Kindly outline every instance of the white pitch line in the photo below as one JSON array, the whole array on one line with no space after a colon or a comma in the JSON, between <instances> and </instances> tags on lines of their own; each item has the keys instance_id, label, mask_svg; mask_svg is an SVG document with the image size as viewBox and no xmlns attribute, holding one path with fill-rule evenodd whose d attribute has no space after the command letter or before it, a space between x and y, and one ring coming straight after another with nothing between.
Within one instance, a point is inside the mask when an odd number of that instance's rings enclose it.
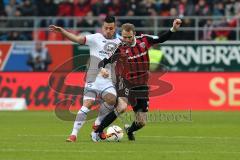
<instances>
[{"instance_id":1,"label":"white pitch line","mask_svg":"<svg viewBox=\"0 0 240 160\"><path fill-rule=\"evenodd\" d=\"M26 134L22 134L24 135L19 134L16 136L21 137L66 137L69 135L32 135L28 134L30 135Z\"/></svg>"},{"instance_id":2,"label":"white pitch line","mask_svg":"<svg viewBox=\"0 0 240 160\"><path fill-rule=\"evenodd\" d=\"M196 136L139 136L137 137L146 138L161 138L176 139L217 139L221 140L226 139L231 140L229 139L236 140L240 140L240 137L212 137Z\"/></svg>"},{"instance_id":3,"label":"white pitch line","mask_svg":"<svg viewBox=\"0 0 240 160\"><path fill-rule=\"evenodd\" d=\"M240 137L211 137L207 136L209 137L201 136L161 136L148 135L144 136L137 136L140 138L161 138L176 139L216 139L222 140L224 139L229 140L233 139L231 140L240 140ZM67 137L67 135L38 135L24 134L22 135L20 134L16 136L21 137Z\"/></svg>"},{"instance_id":4,"label":"white pitch line","mask_svg":"<svg viewBox=\"0 0 240 160\"><path fill-rule=\"evenodd\" d=\"M70 151L64 150L50 150L32 149L0 149L0 152L37 152L56 153L139 153L139 150L129 151L131 150L123 150L119 151L109 150L68 150ZM174 154L187 154L191 153L198 154L240 154L240 152L234 151L221 151L217 152L197 151L190 150L188 151L166 151L156 150L152 150L148 153L157 153Z\"/></svg>"},{"instance_id":5,"label":"white pitch line","mask_svg":"<svg viewBox=\"0 0 240 160\"><path fill-rule=\"evenodd\" d=\"M97 152L102 153L132 153L137 151L122 150L122 151L106 150L68 150L70 151L66 150L56 150L58 149L53 150L49 149L50 150L33 149L0 149L0 152L55 152L59 153L57 152L68 153L99 153Z\"/></svg>"}]
</instances>

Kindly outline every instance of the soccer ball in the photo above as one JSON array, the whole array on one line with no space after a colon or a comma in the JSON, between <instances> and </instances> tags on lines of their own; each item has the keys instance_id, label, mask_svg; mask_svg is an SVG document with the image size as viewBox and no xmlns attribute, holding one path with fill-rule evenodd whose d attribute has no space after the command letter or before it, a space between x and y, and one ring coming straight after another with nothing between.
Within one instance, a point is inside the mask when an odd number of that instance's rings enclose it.
<instances>
[{"instance_id":1,"label":"soccer ball","mask_svg":"<svg viewBox=\"0 0 240 160\"><path fill-rule=\"evenodd\" d=\"M107 140L110 141L115 141L119 142L123 137L124 133L122 129L118 126L117 125L113 125L113 126L108 127L107 132Z\"/></svg>"}]
</instances>

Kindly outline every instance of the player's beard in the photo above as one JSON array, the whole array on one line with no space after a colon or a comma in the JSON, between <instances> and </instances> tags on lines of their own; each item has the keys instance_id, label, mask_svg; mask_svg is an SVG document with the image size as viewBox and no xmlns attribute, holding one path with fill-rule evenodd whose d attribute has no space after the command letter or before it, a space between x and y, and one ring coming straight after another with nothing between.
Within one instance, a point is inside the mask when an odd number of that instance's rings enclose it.
<instances>
[{"instance_id":1,"label":"player's beard","mask_svg":"<svg viewBox=\"0 0 240 160\"><path fill-rule=\"evenodd\" d=\"M113 35L109 34L105 34L105 38L108 39L112 39L113 37Z\"/></svg>"}]
</instances>

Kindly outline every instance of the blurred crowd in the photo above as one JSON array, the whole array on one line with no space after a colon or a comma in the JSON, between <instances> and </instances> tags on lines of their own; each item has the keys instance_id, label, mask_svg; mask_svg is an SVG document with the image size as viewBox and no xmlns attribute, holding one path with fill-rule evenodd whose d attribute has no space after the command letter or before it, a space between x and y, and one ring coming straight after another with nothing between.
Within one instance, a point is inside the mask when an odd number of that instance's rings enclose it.
<instances>
[{"instance_id":1,"label":"blurred crowd","mask_svg":"<svg viewBox=\"0 0 240 160\"><path fill-rule=\"evenodd\" d=\"M204 28L198 35L200 39L207 40L217 39L220 40L231 39L229 40L235 39L236 31L232 30L226 30L220 28L224 27L237 27L237 20L236 16L240 14L240 0L0 0L0 17L14 17L15 19L4 20L0 18L0 28L25 28L27 31L19 32L15 31L9 32L0 31L0 40L32 40L36 34L42 40L46 39L50 40L54 39L61 40L63 37L52 37L45 32L31 32L26 28L32 28L37 25L39 27L47 27L48 25L53 23L60 26L67 27L83 27L96 28L101 26L101 20L105 15L124 16L170 16L183 18L183 27L194 27L197 25ZM145 27L152 26L152 22L150 21L130 19L132 20L119 21L119 24L123 23L127 21L132 23L139 27ZM32 19L21 19L21 17L25 17L28 16L51 17L56 16L61 17L57 20L49 19L40 20L36 25ZM196 23L194 19L184 18L186 16L222 16L223 18L219 19L216 21L210 18L201 20ZM186 31L187 35L183 38L182 36L175 37L175 39L187 39L191 40L195 38L194 30L190 31ZM158 23L159 26L166 27L172 26L170 25L171 20L163 20ZM74 21L68 18L63 17L80 17L75 25ZM90 16L98 16L98 19L91 19ZM217 27L221 29L216 30L212 29ZM229 19L225 18L226 17L233 17Z\"/></svg>"}]
</instances>

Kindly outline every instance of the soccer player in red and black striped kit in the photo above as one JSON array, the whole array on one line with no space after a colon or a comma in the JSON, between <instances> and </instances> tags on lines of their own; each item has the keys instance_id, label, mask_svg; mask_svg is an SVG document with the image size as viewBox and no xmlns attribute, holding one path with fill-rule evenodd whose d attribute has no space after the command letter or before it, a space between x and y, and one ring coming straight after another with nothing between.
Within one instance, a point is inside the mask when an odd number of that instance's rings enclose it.
<instances>
[{"instance_id":1,"label":"soccer player in red and black striped kit","mask_svg":"<svg viewBox=\"0 0 240 160\"><path fill-rule=\"evenodd\" d=\"M118 92L118 102L117 106L114 111L110 112L103 120L98 128L92 134L92 141L98 141L98 139L105 139L105 135L103 133L104 128L108 126L122 113L126 110L128 102L132 106L136 116L134 121L131 126L125 126L129 141L130 140L135 140L133 133L134 132L140 129L145 125L148 109L148 103L149 99L148 94L148 85L147 85L149 77L149 58L148 51L151 46L155 44L162 43L169 39L171 37L172 33L177 31L182 23L180 19L175 19L172 28L168 31L159 36L142 35L138 37L135 34L135 28L133 24L127 23L122 25L122 43L118 47L113 56L108 59L104 59L103 61L99 63L99 67L105 67L108 63L112 63L116 61L116 65L115 70L116 71L117 83L116 87Z\"/></svg>"}]
</instances>

